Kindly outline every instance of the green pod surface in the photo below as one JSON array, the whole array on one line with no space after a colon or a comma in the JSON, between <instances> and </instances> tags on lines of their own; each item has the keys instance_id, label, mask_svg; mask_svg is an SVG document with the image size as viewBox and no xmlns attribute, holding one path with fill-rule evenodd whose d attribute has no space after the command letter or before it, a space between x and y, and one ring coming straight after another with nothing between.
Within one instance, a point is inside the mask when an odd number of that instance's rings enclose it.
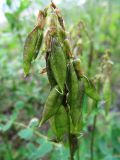
<instances>
[{"instance_id":1,"label":"green pod surface","mask_svg":"<svg viewBox=\"0 0 120 160\"><path fill-rule=\"evenodd\" d=\"M74 67L78 78L79 80L82 76L83 78L83 71L81 66L81 62L80 59L74 59L73 62Z\"/></svg>"},{"instance_id":2,"label":"green pod surface","mask_svg":"<svg viewBox=\"0 0 120 160\"><path fill-rule=\"evenodd\" d=\"M71 111L70 115L71 114L72 121L74 126L74 131L79 132L82 127L81 125L82 123L82 109L84 97L84 87L81 81L79 83L79 89L77 97L76 104L75 105L77 106L73 107L72 107Z\"/></svg>"},{"instance_id":3,"label":"green pod surface","mask_svg":"<svg viewBox=\"0 0 120 160\"><path fill-rule=\"evenodd\" d=\"M36 59L39 53L40 48L41 48L43 37L43 30L38 30L38 37L35 48L34 59Z\"/></svg>"},{"instance_id":4,"label":"green pod surface","mask_svg":"<svg viewBox=\"0 0 120 160\"><path fill-rule=\"evenodd\" d=\"M38 28L37 27L31 32L30 32L26 39L24 47L23 58L23 66L25 75L28 75L30 68L32 60L34 56L36 44L38 37Z\"/></svg>"},{"instance_id":5,"label":"green pod surface","mask_svg":"<svg viewBox=\"0 0 120 160\"><path fill-rule=\"evenodd\" d=\"M67 71L66 59L63 51L61 46L58 41L54 38L53 37L52 42L51 55L50 59L50 63L53 74L56 81L62 92L63 92L64 88L64 86L66 78L66 69Z\"/></svg>"},{"instance_id":6,"label":"green pod surface","mask_svg":"<svg viewBox=\"0 0 120 160\"><path fill-rule=\"evenodd\" d=\"M60 27L58 27L57 35L60 42L63 43L63 42L67 37L66 32Z\"/></svg>"},{"instance_id":7,"label":"green pod surface","mask_svg":"<svg viewBox=\"0 0 120 160\"><path fill-rule=\"evenodd\" d=\"M50 62L50 55L51 57L50 53L47 53L46 60L46 67L48 79L51 86L52 89L56 84L57 84L51 69Z\"/></svg>"},{"instance_id":8,"label":"green pod surface","mask_svg":"<svg viewBox=\"0 0 120 160\"><path fill-rule=\"evenodd\" d=\"M43 112L42 117L42 119L40 123L40 126L44 123L50 118L54 115L55 115L59 108L62 103L63 97L59 92L59 87L56 85L51 91L46 101Z\"/></svg>"},{"instance_id":9,"label":"green pod surface","mask_svg":"<svg viewBox=\"0 0 120 160\"><path fill-rule=\"evenodd\" d=\"M72 63L70 62L68 66L68 71L67 80L68 94L67 101L70 107L70 112L73 123L74 124L76 124L76 120L74 114L72 114L77 107L77 102L79 87L79 82L75 71Z\"/></svg>"},{"instance_id":10,"label":"green pod surface","mask_svg":"<svg viewBox=\"0 0 120 160\"><path fill-rule=\"evenodd\" d=\"M88 96L94 100L99 101L100 99L100 97L93 83L89 80L88 79L88 78L84 76L83 78L84 84L85 92L87 95Z\"/></svg>"},{"instance_id":11,"label":"green pod surface","mask_svg":"<svg viewBox=\"0 0 120 160\"><path fill-rule=\"evenodd\" d=\"M64 106L61 105L59 109L56 113L50 120L50 124L53 131L55 135L56 135L59 140L61 139L64 134L68 132L68 127L69 129L68 123L68 119L66 111L64 107Z\"/></svg>"},{"instance_id":12,"label":"green pod surface","mask_svg":"<svg viewBox=\"0 0 120 160\"><path fill-rule=\"evenodd\" d=\"M68 59L71 57L72 57L72 53L70 44L68 39L67 38L62 42L63 44L63 49L66 54Z\"/></svg>"},{"instance_id":13,"label":"green pod surface","mask_svg":"<svg viewBox=\"0 0 120 160\"><path fill-rule=\"evenodd\" d=\"M49 27L57 27L58 23L58 19L56 14L54 12L50 13L50 14L48 18L48 21L47 22Z\"/></svg>"}]
</instances>

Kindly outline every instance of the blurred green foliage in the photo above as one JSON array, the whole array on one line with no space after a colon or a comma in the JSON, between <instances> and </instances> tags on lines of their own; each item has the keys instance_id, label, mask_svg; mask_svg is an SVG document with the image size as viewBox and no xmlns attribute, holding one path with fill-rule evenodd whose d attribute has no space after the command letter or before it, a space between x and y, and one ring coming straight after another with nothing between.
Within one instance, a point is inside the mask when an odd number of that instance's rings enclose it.
<instances>
[{"instance_id":1,"label":"blurred green foliage","mask_svg":"<svg viewBox=\"0 0 120 160\"><path fill-rule=\"evenodd\" d=\"M40 60L40 56L33 64L33 69L31 70L31 74L28 78L24 78L22 64L23 45L26 37L33 27L36 21L35 16L38 10L49 4L49 1L44 1L35 0L37 1L21 0L13 2L12 0L6 0L3 6L4 14L6 18L7 22L1 23L0 32L1 37L0 40L0 110L0 160L33 160L44 159L59 160L57 159L67 160L69 156L69 149L58 144L57 147L52 141L48 141L46 137L42 137L40 133L43 133L47 136L52 136L52 132L48 128L48 124L41 129L33 128L29 127L29 121L35 117L40 118L44 103L50 89L46 75L40 75L39 73L45 65L44 54ZM74 30L79 21L83 21L89 34L91 35L94 46L94 56L100 58L104 53L107 48L110 52L112 61L114 61L111 81L113 94L112 102L108 116L104 116L106 115L100 107L100 115L97 122L97 125L94 150L95 148L95 160L120 160L120 127L119 123L120 119L120 105L118 104L120 97L120 86L119 84L120 76L119 72L120 68L120 28L119 30L120 22L120 1L116 0L112 1L108 0L86 0L83 5L79 5L77 0L64 0L59 4L64 16L68 30ZM80 154L81 160L85 160L90 158L90 153L89 149L90 141L92 119L95 113L92 113L89 117L84 128L84 135L79 137L80 143ZM87 66L87 58L89 53L90 41L84 33L80 33L83 35L83 56L82 58L84 66ZM95 75L97 71L96 67L100 65L97 60L94 63L91 75Z\"/></svg>"}]
</instances>

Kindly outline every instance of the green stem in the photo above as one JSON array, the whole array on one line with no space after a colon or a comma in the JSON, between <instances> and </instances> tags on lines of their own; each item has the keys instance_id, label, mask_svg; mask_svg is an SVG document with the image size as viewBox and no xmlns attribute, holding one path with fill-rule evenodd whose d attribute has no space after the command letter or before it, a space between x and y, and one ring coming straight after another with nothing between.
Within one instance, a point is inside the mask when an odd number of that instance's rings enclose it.
<instances>
[{"instance_id":1,"label":"green stem","mask_svg":"<svg viewBox=\"0 0 120 160\"><path fill-rule=\"evenodd\" d=\"M94 145L95 133L97 120L97 115L95 115L93 121L93 128L91 136L90 152L91 156L90 160L94 160Z\"/></svg>"},{"instance_id":2,"label":"green stem","mask_svg":"<svg viewBox=\"0 0 120 160\"><path fill-rule=\"evenodd\" d=\"M69 144L70 156L70 160L74 160L74 155L72 149L72 142L70 130L71 126L70 128L70 123L69 110L67 106L66 110L68 119L68 138Z\"/></svg>"},{"instance_id":3,"label":"green stem","mask_svg":"<svg viewBox=\"0 0 120 160\"><path fill-rule=\"evenodd\" d=\"M60 143L58 145L58 143L51 141L51 139L49 137L45 136L36 130L34 130L34 134L39 137L51 142L54 146L58 147L63 144ZM13 122L13 126L14 125L17 127L25 128L29 128L29 127L22 123L18 122ZM7 124L7 121L3 121L6 122ZM1 121L0 120L0 122L1 122Z\"/></svg>"}]
</instances>

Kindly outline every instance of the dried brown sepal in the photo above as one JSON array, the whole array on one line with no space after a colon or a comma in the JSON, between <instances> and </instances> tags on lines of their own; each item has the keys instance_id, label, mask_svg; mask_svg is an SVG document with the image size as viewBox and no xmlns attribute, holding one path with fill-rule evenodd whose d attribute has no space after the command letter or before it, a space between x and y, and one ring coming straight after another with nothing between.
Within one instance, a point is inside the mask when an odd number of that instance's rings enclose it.
<instances>
[{"instance_id":1,"label":"dried brown sepal","mask_svg":"<svg viewBox=\"0 0 120 160\"><path fill-rule=\"evenodd\" d=\"M47 72L46 67L41 70L43 71L40 71L40 74L43 74Z\"/></svg>"},{"instance_id":2,"label":"dried brown sepal","mask_svg":"<svg viewBox=\"0 0 120 160\"><path fill-rule=\"evenodd\" d=\"M46 16L45 15L44 11L42 11L40 10L38 14L37 21L37 26L41 29L43 29L45 25Z\"/></svg>"},{"instance_id":3,"label":"dried brown sepal","mask_svg":"<svg viewBox=\"0 0 120 160\"><path fill-rule=\"evenodd\" d=\"M51 5L54 9L58 7L55 5L53 1L51 1Z\"/></svg>"}]
</instances>

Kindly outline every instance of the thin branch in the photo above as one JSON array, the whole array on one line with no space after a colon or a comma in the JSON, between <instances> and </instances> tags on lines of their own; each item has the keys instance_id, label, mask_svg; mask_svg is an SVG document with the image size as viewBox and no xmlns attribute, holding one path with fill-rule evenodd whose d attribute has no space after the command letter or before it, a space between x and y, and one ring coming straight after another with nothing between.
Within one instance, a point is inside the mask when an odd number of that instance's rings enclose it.
<instances>
[{"instance_id":1,"label":"thin branch","mask_svg":"<svg viewBox=\"0 0 120 160\"><path fill-rule=\"evenodd\" d=\"M33 131L35 135L46 140L46 141L50 141L54 146L59 147L63 144L61 143L56 143L52 141L51 140L49 137L45 136L36 130L34 129ZM22 123L18 122L13 122L13 126L14 125L18 127L25 128L31 128Z\"/></svg>"}]
</instances>

